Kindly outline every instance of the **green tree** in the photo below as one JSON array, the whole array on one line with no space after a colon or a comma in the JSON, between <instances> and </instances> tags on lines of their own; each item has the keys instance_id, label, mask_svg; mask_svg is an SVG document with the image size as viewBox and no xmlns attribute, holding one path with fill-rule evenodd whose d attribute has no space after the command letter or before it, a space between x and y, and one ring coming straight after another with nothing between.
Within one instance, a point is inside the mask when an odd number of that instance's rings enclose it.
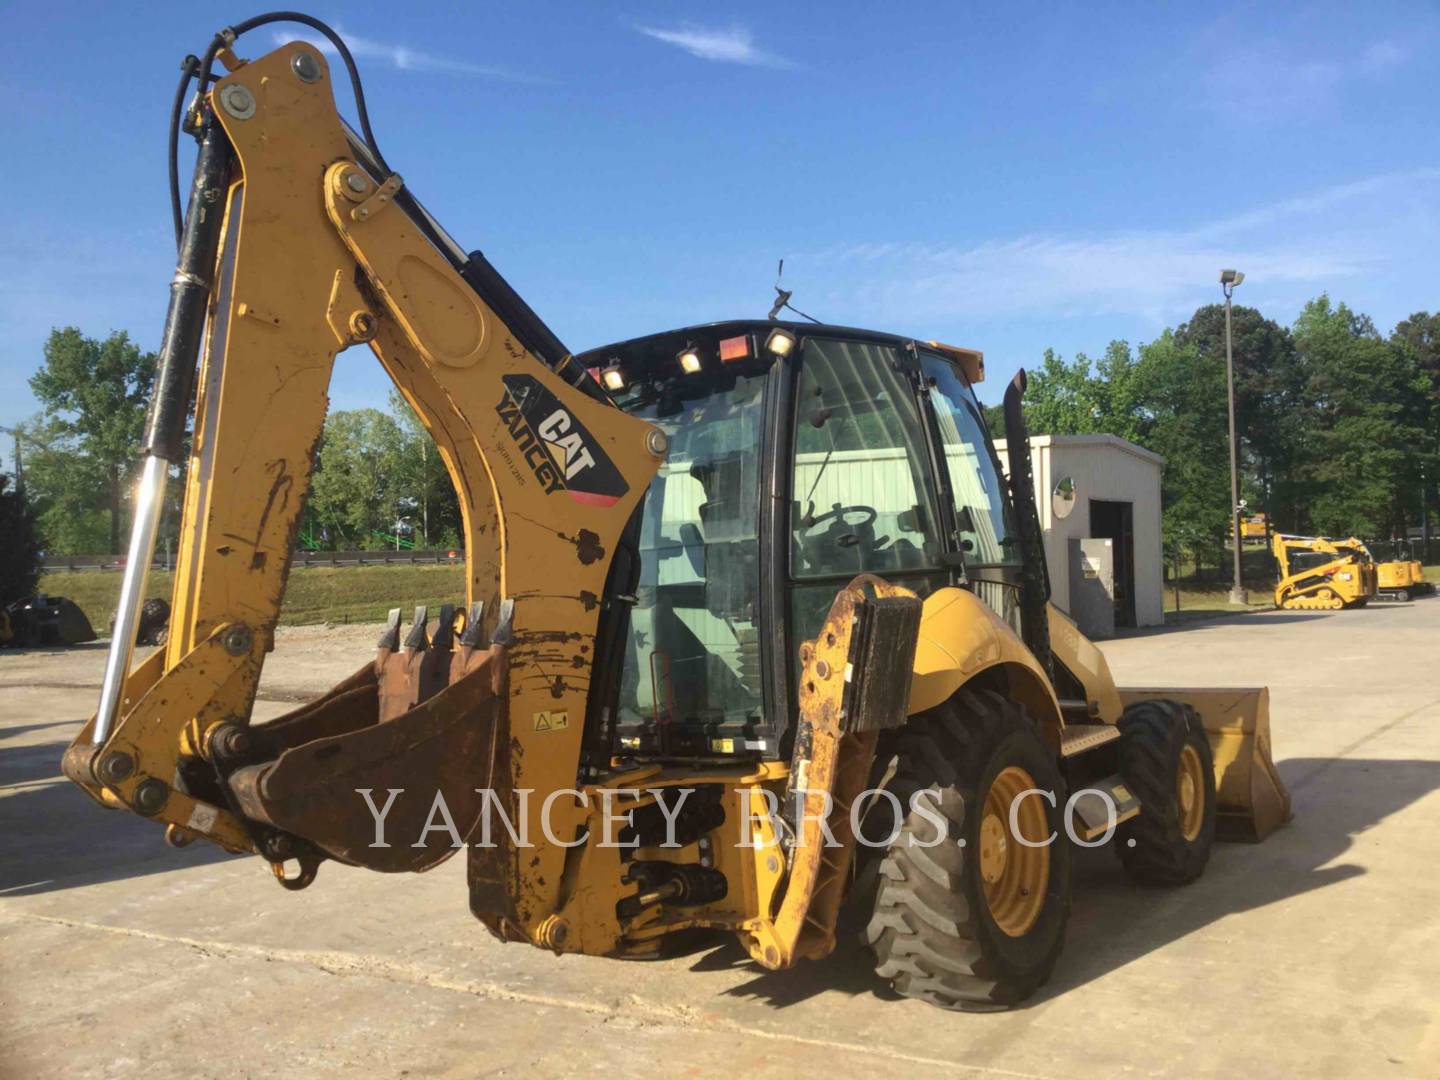
<instances>
[{"instance_id":1,"label":"green tree","mask_svg":"<svg viewBox=\"0 0 1440 1080\"><path fill-rule=\"evenodd\" d=\"M458 498L445 465L428 432L399 391L391 391L389 402L400 436L398 470L398 497L413 513L418 542L426 548L439 543L447 547L457 544L462 525Z\"/></svg>"},{"instance_id":2,"label":"green tree","mask_svg":"<svg viewBox=\"0 0 1440 1080\"><path fill-rule=\"evenodd\" d=\"M115 332L103 341L85 337L76 327L53 330L45 345L43 366L30 379L31 388L44 410L44 422L56 440L65 442L64 463L56 463L46 480L46 492L77 514L81 506L96 506L86 500L98 496L108 519L108 551L119 553L129 474L136 458L155 368L155 354L142 352L123 332ZM102 492L93 491L98 478Z\"/></svg>"},{"instance_id":3,"label":"green tree","mask_svg":"<svg viewBox=\"0 0 1440 1080\"><path fill-rule=\"evenodd\" d=\"M312 520L331 533L331 543L343 542L367 547L378 546L374 533L392 533L398 515L405 510L401 472L404 440L396 419L384 412L373 408L334 412L326 419L308 504Z\"/></svg>"},{"instance_id":4,"label":"green tree","mask_svg":"<svg viewBox=\"0 0 1440 1080\"><path fill-rule=\"evenodd\" d=\"M0 473L0 607L33 594L38 583L41 566L40 549L33 511L23 491L11 488L11 477Z\"/></svg>"},{"instance_id":5,"label":"green tree","mask_svg":"<svg viewBox=\"0 0 1440 1080\"><path fill-rule=\"evenodd\" d=\"M1311 494L1300 479L1307 456L1307 428L1314 420L1306 392L1306 379L1291 333L1284 327L1250 307L1238 306L1232 308L1232 333L1235 376L1236 420L1243 496L1250 505L1262 507L1272 523L1278 523L1287 531L1298 530ZM1192 347L1205 363L1225 370L1225 330L1224 305L1213 304L1201 307L1174 334L1178 345Z\"/></svg>"},{"instance_id":6,"label":"green tree","mask_svg":"<svg viewBox=\"0 0 1440 1080\"><path fill-rule=\"evenodd\" d=\"M1072 362L1067 363L1052 350L1047 349L1039 369L1030 376L1025 403L1026 424L1034 434L1069 434L1108 433L1135 440L1145 425L1142 404L1136 397L1138 373L1137 364L1127 341L1111 341L1099 362L1094 362L1084 353L1078 353Z\"/></svg>"},{"instance_id":7,"label":"green tree","mask_svg":"<svg viewBox=\"0 0 1440 1080\"><path fill-rule=\"evenodd\" d=\"M1051 349L1047 349L1038 369L1029 372L1024 411L1026 424L1032 434L1079 434L1102 431L1101 392L1097 380L1092 376L1090 360L1082 353L1077 355L1074 361L1068 363Z\"/></svg>"},{"instance_id":8,"label":"green tree","mask_svg":"<svg viewBox=\"0 0 1440 1080\"><path fill-rule=\"evenodd\" d=\"M1436 511L1440 509L1436 499L1437 483L1440 479L1440 315L1422 311L1413 314L1395 326L1390 342L1403 353L1415 376L1417 392L1405 403L1407 421L1422 433L1410 461L1411 474L1405 478L1413 494L1418 516L1428 519L1433 530Z\"/></svg>"},{"instance_id":9,"label":"green tree","mask_svg":"<svg viewBox=\"0 0 1440 1080\"><path fill-rule=\"evenodd\" d=\"M1202 357L1194 343L1183 343L1175 332L1167 330L1155 341L1142 345L1130 387L1140 416L1134 441L1166 458L1162 480L1162 523L1167 549L1177 544L1192 553L1197 563L1222 563L1229 526L1230 497L1227 446L1228 432L1224 367Z\"/></svg>"},{"instance_id":10,"label":"green tree","mask_svg":"<svg viewBox=\"0 0 1440 1080\"><path fill-rule=\"evenodd\" d=\"M101 464L84 452L79 437L62 430L57 422L40 417L24 425L21 430L25 454L26 492L34 509L43 546L47 553L57 555L94 554L111 553L108 505L108 474Z\"/></svg>"},{"instance_id":11,"label":"green tree","mask_svg":"<svg viewBox=\"0 0 1440 1080\"><path fill-rule=\"evenodd\" d=\"M1125 341L1113 341L1097 363L1081 352L1068 364L1048 349L1026 395L1026 419L1032 433L1069 434L1108 433L1120 436L1161 454L1167 460L1162 482L1163 524L1167 547L1179 543L1198 560L1219 563L1228 529L1228 473L1223 448L1227 437L1224 368L1202 357L1196 343L1181 341L1176 333L1169 331L1135 351Z\"/></svg>"},{"instance_id":12,"label":"green tree","mask_svg":"<svg viewBox=\"0 0 1440 1080\"><path fill-rule=\"evenodd\" d=\"M1305 473L1311 490L1310 515L1314 529L1327 534L1381 537L1404 527L1419 482L1414 449L1424 443L1425 432L1416 426L1415 398L1428 392L1428 382L1408 350L1380 336L1370 319L1323 295L1307 303L1294 328L1314 412L1309 437L1313 450Z\"/></svg>"}]
</instances>

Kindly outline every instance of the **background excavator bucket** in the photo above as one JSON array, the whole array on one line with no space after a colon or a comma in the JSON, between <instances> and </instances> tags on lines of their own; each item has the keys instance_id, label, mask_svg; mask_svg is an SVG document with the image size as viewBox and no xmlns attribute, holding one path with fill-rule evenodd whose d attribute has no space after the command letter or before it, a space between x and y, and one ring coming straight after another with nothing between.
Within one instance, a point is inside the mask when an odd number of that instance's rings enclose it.
<instances>
[{"instance_id":1,"label":"background excavator bucket","mask_svg":"<svg viewBox=\"0 0 1440 1080\"><path fill-rule=\"evenodd\" d=\"M1268 688L1203 689L1123 688L1119 691L1124 706L1146 699L1164 698L1190 705L1200 714L1213 751L1217 796L1217 834L1224 839L1259 842L1291 818L1291 800L1271 758Z\"/></svg>"}]
</instances>

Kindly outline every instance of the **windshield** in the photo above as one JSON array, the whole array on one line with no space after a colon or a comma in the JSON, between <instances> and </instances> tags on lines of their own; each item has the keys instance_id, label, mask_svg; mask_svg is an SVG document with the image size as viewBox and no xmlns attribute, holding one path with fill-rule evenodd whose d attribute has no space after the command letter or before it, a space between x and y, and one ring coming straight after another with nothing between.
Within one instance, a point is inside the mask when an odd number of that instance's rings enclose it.
<instances>
[{"instance_id":1,"label":"windshield","mask_svg":"<svg viewBox=\"0 0 1440 1080\"><path fill-rule=\"evenodd\" d=\"M759 462L765 370L753 369L685 376L620 397L619 404L630 414L658 424L670 438L669 452L644 502L640 539L640 582L630 615L616 721L621 752L672 753L736 753L762 715L757 600L760 592L758 572Z\"/></svg>"}]
</instances>

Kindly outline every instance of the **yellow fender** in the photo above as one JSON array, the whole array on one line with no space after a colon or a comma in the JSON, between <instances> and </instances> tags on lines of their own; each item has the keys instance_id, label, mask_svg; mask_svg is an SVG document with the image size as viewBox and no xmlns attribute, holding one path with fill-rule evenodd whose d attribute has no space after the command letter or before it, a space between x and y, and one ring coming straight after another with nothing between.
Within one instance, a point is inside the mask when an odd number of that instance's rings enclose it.
<instances>
[{"instance_id":1,"label":"yellow fender","mask_svg":"<svg viewBox=\"0 0 1440 1080\"><path fill-rule=\"evenodd\" d=\"M946 586L924 600L906 713L912 716L940 705L967 683L983 673L998 670L1007 680L1008 696L1023 705L1041 725L1047 739L1057 748L1064 724L1059 705L1047 675L1023 641L993 610L969 591Z\"/></svg>"}]
</instances>

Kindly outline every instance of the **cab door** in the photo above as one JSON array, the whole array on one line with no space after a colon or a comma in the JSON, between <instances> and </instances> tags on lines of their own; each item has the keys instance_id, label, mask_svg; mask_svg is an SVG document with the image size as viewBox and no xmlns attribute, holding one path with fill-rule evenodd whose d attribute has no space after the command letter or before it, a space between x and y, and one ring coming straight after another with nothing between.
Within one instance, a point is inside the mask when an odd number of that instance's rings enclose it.
<instances>
[{"instance_id":1,"label":"cab door","mask_svg":"<svg viewBox=\"0 0 1440 1080\"><path fill-rule=\"evenodd\" d=\"M837 591L860 573L874 573L924 596L951 581L943 556L945 527L931 465L931 448L919 400L919 370L914 356L902 346L888 342L806 336L800 349L791 400L789 463L789 519L784 542L791 667L798 643L816 635ZM790 701L794 702L792 669Z\"/></svg>"}]
</instances>

